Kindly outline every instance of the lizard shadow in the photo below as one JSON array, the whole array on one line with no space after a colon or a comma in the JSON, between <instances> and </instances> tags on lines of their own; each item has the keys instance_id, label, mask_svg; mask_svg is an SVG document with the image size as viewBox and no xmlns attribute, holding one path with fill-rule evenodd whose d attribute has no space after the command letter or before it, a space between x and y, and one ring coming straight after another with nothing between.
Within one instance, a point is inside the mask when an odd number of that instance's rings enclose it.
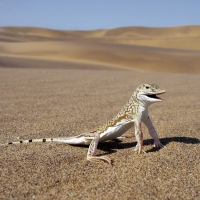
<instances>
[{"instance_id":1,"label":"lizard shadow","mask_svg":"<svg viewBox=\"0 0 200 200\"><path fill-rule=\"evenodd\" d=\"M124 149L133 148L136 146L137 142L132 142L122 143L122 140L116 139L115 140L111 140L104 142L98 144L98 149L105 151L105 153L100 154L103 155L114 153L118 150L116 149ZM167 137L165 138L160 139L160 142L165 146L170 143L173 142L183 143L188 144L200 144L200 140L196 138L188 137L170 137L172 138ZM153 145L154 142L153 139L146 139L148 140L144 140L143 145L145 146L149 145ZM159 148L152 147L152 148L146 151L146 153L151 152L159 151L161 149Z\"/></svg>"},{"instance_id":2,"label":"lizard shadow","mask_svg":"<svg viewBox=\"0 0 200 200\"><path fill-rule=\"evenodd\" d=\"M167 137L165 138L160 139L160 142L165 146L170 143L173 142L175 142L187 144L200 144L200 140L198 138L188 137L170 137L172 138ZM150 152L159 151L160 149L161 148L156 148L154 147L146 151L146 153ZM153 143L153 139L150 139L145 142L147 142L146 145L154 144Z\"/></svg>"}]
</instances>

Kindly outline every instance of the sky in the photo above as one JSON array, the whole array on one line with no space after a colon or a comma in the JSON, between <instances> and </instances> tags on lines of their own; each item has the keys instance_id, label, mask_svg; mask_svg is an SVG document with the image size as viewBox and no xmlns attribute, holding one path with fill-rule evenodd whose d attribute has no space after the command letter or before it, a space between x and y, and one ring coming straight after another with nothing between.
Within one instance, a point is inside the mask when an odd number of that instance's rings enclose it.
<instances>
[{"instance_id":1,"label":"sky","mask_svg":"<svg viewBox=\"0 0 200 200\"><path fill-rule=\"evenodd\" d=\"M63 30L85 30L106 29L129 26L161 27L166 27L188 25L200 25L200 0L0 0L0 27L5 26L24 26L39 27Z\"/></svg>"}]
</instances>

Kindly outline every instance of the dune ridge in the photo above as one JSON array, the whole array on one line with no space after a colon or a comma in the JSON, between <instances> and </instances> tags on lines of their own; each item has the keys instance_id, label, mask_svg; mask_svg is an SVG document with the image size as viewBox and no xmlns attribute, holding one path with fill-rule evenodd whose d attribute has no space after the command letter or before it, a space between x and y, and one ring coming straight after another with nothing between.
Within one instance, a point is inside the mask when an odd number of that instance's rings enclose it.
<instances>
[{"instance_id":1,"label":"dune ridge","mask_svg":"<svg viewBox=\"0 0 200 200\"><path fill-rule=\"evenodd\" d=\"M183 27L157 28L133 27L127 27L104 30L82 31L71 31L53 30L40 28L24 27L4 27L0 28L0 66L3 66L2 62L5 62L5 57L17 57L23 59L27 58L34 59L50 60L66 62L71 62L95 64L106 66L131 69L144 71L163 72L190 73L200 73L200 69L199 65L200 61L200 26L185 26Z\"/></svg>"}]
</instances>

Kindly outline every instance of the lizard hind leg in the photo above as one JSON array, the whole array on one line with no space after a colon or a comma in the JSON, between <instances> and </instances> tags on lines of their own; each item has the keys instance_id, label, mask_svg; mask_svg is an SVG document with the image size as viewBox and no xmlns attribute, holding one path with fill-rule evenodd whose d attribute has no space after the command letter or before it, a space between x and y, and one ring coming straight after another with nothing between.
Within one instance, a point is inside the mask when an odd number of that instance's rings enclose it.
<instances>
[{"instance_id":1,"label":"lizard hind leg","mask_svg":"<svg viewBox=\"0 0 200 200\"><path fill-rule=\"evenodd\" d=\"M101 160L108 162L110 165L111 163L111 159L109 157L105 156L98 156L97 158L96 153L97 147L100 137L100 135L99 134L95 134L95 136L93 140L91 142L89 146L88 152L87 155L87 160L92 161L96 161L100 159Z\"/></svg>"}]
</instances>

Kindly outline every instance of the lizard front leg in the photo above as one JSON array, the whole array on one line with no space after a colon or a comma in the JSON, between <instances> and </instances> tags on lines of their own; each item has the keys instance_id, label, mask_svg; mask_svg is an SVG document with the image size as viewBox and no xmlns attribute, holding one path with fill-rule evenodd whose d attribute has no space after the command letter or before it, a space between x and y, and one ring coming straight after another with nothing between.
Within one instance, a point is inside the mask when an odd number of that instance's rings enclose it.
<instances>
[{"instance_id":1,"label":"lizard front leg","mask_svg":"<svg viewBox=\"0 0 200 200\"><path fill-rule=\"evenodd\" d=\"M151 121L149 117L144 121L142 122L145 124L148 129L149 133L152 137L154 140L154 147L162 148L166 148L160 141L157 133L154 127L153 126Z\"/></svg>"},{"instance_id":2,"label":"lizard front leg","mask_svg":"<svg viewBox=\"0 0 200 200\"><path fill-rule=\"evenodd\" d=\"M135 151L138 151L138 155L139 154L142 152L146 153L143 149L143 135L141 127L141 122L137 122L139 121L135 122L135 135L137 143L136 148L135 146Z\"/></svg>"},{"instance_id":3,"label":"lizard front leg","mask_svg":"<svg viewBox=\"0 0 200 200\"><path fill-rule=\"evenodd\" d=\"M100 137L100 135L99 134L95 134L94 138L91 142L89 146L89 147L87 155L87 160L91 161L95 160L94 161L98 159L103 160L109 163L110 165L111 163L111 159L109 157L105 156L101 156L97 157L96 154L97 147Z\"/></svg>"}]
</instances>

